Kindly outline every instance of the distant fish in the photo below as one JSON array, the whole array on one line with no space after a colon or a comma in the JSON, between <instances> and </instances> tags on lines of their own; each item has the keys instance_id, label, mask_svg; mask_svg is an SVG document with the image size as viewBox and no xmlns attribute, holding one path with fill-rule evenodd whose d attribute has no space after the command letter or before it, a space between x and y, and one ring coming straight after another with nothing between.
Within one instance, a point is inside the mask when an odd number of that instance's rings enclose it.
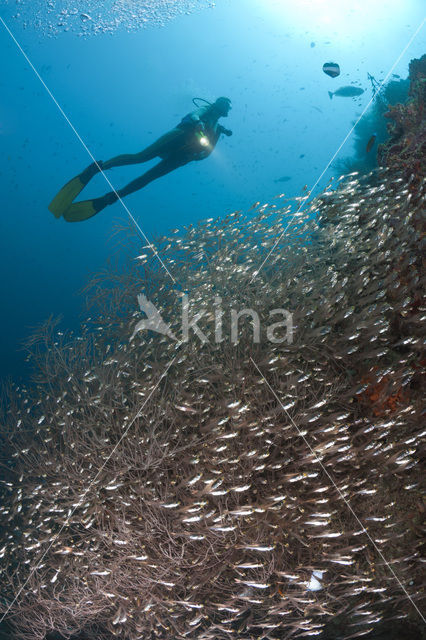
<instances>
[{"instance_id":1,"label":"distant fish","mask_svg":"<svg viewBox=\"0 0 426 640\"><path fill-rule=\"evenodd\" d=\"M292 179L291 178L290 176L283 176L275 180L276 183L281 182L286 182Z\"/></svg>"},{"instance_id":2,"label":"distant fish","mask_svg":"<svg viewBox=\"0 0 426 640\"><path fill-rule=\"evenodd\" d=\"M328 75L333 78L337 77L340 73L340 68L338 64L333 62L328 62L324 64L322 68L324 73Z\"/></svg>"},{"instance_id":3,"label":"distant fish","mask_svg":"<svg viewBox=\"0 0 426 640\"><path fill-rule=\"evenodd\" d=\"M366 148L366 153L369 153L373 147L376 141L377 135L377 133L373 133L375 134L372 134L367 143Z\"/></svg>"},{"instance_id":4,"label":"distant fish","mask_svg":"<svg viewBox=\"0 0 426 640\"><path fill-rule=\"evenodd\" d=\"M316 46L315 42L311 42L310 47L312 48Z\"/></svg>"},{"instance_id":5,"label":"distant fish","mask_svg":"<svg viewBox=\"0 0 426 640\"><path fill-rule=\"evenodd\" d=\"M349 85L347 86L340 87L337 91L333 92L328 92L330 99L332 99L333 95L341 97L350 97L352 98L360 95L365 92L362 88Z\"/></svg>"}]
</instances>

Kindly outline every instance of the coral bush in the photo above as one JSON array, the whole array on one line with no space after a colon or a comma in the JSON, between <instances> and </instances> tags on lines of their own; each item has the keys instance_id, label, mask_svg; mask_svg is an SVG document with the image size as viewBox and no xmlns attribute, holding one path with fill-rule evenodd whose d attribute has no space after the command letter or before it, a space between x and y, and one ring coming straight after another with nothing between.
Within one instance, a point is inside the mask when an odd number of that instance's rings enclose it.
<instances>
[{"instance_id":1,"label":"coral bush","mask_svg":"<svg viewBox=\"0 0 426 640\"><path fill-rule=\"evenodd\" d=\"M158 257L147 250L123 272L98 276L90 289L93 316L79 336L63 335L50 323L28 346L39 373L32 389L14 389L2 419L1 498L1 553L5 567L1 577L0 608L19 639L40 640L54 630L64 637L196 639L309 637L325 629L328 638L350 639L392 620L415 624L421 620L421 452L424 357L422 339L424 306L420 298L424 278L417 259L420 235L411 221L420 214L425 185L417 181L415 198L403 179L383 172L374 183L351 176L337 188L296 211L283 201L262 207L251 221L238 212L217 221L209 220L158 241ZM136 300L141 291L158 309L178 340L150 331L134 331L142 316ZM272 343L265 331L273 308L292 313L294 338ZM255 344L250 322L241 320L239 342L230 340L231 309L257 309L261 322L261 340ZM188 295L192 315L205 312L197 324L207 338L203 343L192 330L188 341L181 340L182 298ZM213 340L219 314L223 341ZM313 571L319 571L316 587L312 590ZM175 280L159 265L159 255Z\"/></svg>"}]
</instances>

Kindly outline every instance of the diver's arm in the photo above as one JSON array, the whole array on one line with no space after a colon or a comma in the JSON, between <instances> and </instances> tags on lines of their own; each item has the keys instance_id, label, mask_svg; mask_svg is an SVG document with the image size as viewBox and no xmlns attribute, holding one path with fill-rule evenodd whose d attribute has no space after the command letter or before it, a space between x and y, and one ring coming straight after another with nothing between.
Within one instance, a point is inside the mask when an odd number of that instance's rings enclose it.
<instances>
[{"instance_id":1,"label":"diver's arm","mask_svg":"<svg viewBox=\"0 0 426 640\"><path fill-rule=\"evenodd\" d=\"M209 131L208 129L206 134L210 142L210 145L214 148L219 140L221 133L227 136L231 136L232 132L221 125L216 123L216 126Z\"/></svg>"},{"instance_id":2,"label":"diver's arm","mask_svg":"<svg viewBox=\"0 0 426 640\"><path fill-rule=\"evenodd\" d=\"M217 130L219 134L223 133L225 135L229 137L230 136L232 136L232 131L226 128L219 124L217 127Z\"/></svg>"}]
</instances>

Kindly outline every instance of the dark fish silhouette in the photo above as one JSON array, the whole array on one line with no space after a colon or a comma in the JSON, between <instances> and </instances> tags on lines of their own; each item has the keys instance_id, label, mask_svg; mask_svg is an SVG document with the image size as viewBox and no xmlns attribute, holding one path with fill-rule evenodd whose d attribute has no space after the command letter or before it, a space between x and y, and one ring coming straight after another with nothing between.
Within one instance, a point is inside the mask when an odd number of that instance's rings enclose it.
<instances>
[{"instance_id":1,"label":"dark fish silhouette","mask_svg":"<svg viewBox=\"0 0 426 640\"><path fill-rule=\"evenodd\" d=\"M360 95L365 92L362 88L349 85L347 86L340 87L337 91L333 92L328 92L330 99L332 99L333 95L341 97L350 97L352 98Z\"/></svg>"},{"instance_id":2,"label":"dark fish silhouette","mask_svg":"<svg viewBox=\"0 0 426 640\"><path fill-rule=\"evenodd\" d=\"M338 64L333 62L328 62L324 64L322 68L324 73L328 75L333 78L338 76L339 74L340 76L340 68Z\"/></svg>"},{"instance_id":3,"label":"dark fish silhouette","mask_svg":"<svg viewBox=\"0 0 426 640\"><path fill-rule=\"evenodd\" d=\"M290 176L283 176L275 180L276 183L281 182L286 182L292 179L291 178Z\"/></svg>"},{"instance_id":4,"label":"dark fish silhouette","mask_svg":"<svg viewBox=\"0 0 426 640\"><path fill-rule=\"evenodd\" d=\"M377 135L377 133L373 133L375 134L372 134L367 143L366 148L366 153L369 153L373 147L376 141Z\"/></svg>"}]
</instances>

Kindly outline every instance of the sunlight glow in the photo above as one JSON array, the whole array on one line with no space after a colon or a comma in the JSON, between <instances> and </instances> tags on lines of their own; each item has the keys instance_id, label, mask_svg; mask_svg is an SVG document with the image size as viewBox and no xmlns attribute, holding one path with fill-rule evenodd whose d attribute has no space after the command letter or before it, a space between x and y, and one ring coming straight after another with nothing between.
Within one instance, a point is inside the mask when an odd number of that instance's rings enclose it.
<instances>
[{"instance_id":1,"label":"sunlight glow","mask_svg":"<svg viewBox=\"0 0 426 640\"><path fill-rule=\"evenodd\" d=\"M341 37L358 37L367 31L378 30L378 25L386 18L392 17L392 22L397 24L407 14L408 6L413 0L407 0L407 3L396 0L355 0L344 2L340 0L297 0L297 2L291 2L287 0L264 0L266 8L274 13L275 17L282 19L287 29L301 28L305 31L310 30L314 32L317 37L328 37L332 34L337 34Z\"/></svg>"}]
</instances>

